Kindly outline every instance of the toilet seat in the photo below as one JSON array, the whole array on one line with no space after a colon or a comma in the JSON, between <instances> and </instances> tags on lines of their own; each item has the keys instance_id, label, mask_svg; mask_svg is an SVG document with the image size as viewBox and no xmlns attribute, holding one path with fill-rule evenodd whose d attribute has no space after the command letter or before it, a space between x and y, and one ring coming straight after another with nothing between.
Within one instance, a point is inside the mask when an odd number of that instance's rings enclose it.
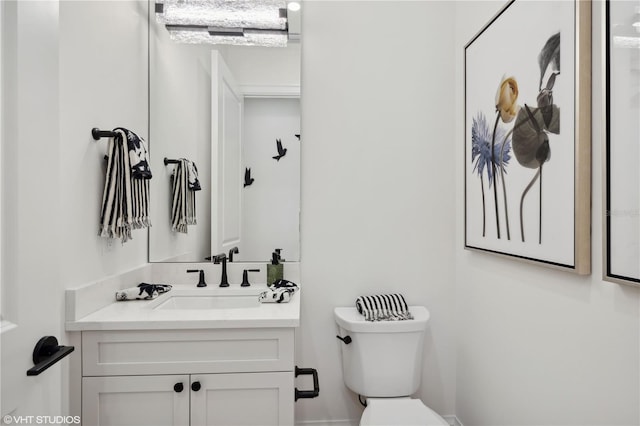
<instances>
[{"instance_id":1,"label":"toilet seat","mask_svg":"<svg viewBox=\"0 0 640 426\"><path fill-rule=\"evenodd\" d=\"M367 407L364 411L360 421L360 426L390 426L394 425L401 426L450 426L442 417L425 405L420 399L404 398L367 398Z\"/></svg>"}]
</instances>

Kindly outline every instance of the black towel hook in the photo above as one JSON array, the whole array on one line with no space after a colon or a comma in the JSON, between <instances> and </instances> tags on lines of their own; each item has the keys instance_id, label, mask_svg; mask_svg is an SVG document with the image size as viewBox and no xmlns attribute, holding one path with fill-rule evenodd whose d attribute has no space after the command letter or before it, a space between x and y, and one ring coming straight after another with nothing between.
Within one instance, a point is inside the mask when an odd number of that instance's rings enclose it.
<instances>
[{"instance_id":1,"label":"black towel hook","mask_svg":"<svg viewBox=\"0 0 640 426\"><path fill-rule=\"evenodd\" d=\"M180 160L172 159L170 159L166 157L165 156L164 161L165 166L169 164L175 164L179 163Z\"/></svg>"},{"instance_id":2,"label":"black towel hook","mask_svg":"<svg viewBox=\"0 0 640 426\"><path fill-rule=\"evenodd\" d=\"M91 132L93 139L97 141L104 137L114 137L117 135L116 132L105 130L101 130L98 128L92 128Z\"/></svg>"}]
</instances>

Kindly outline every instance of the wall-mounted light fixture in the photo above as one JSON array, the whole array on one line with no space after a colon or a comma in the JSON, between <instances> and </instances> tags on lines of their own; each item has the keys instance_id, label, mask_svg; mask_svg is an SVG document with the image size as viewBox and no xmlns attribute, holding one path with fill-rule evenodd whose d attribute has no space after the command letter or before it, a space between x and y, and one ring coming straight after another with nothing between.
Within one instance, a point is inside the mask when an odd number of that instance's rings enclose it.
<instances>
[{"instance_id":1,"label":"wall-mounted light fixture","mask_svg":"<svg viewBox=\"0 0 640 426\"><path fill-rule=\"evenodd\" d=\"M283 47L287 45L289 34L288 9L291 3L297 3L298 9L292 12L299 13L299 3L282 0L156 0L155 9L157 20L165 25L170 34L172 40L184 43L199 43Z\"/></svg>"},{"instance_id":2,"label":"wall-mounted light fixture","mask_svg":"<svg viewBox=\"0 0 640 426\"><path fill-rule=\"evenodd\" d=\"M290 11L295 12L299 11L301 7L300 3L297 1L289 1L287 5L287 9Z\"/></svg>"}]
</instances>

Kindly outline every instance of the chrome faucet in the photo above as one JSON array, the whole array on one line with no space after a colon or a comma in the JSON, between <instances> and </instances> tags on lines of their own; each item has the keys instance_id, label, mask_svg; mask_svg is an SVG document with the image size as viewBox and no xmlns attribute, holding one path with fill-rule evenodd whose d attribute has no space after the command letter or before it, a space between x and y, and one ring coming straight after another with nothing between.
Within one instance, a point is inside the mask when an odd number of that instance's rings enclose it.
<instances>
[{"instance_id":1,"label":"chrome faucet","mask_svg":"<svg viewBox=\"0 0 640 426\"><path fill-rule=\"evenodd\" d=\"M221 279L219 286L220 287L229 287L229 283L228 282L226 265L227 263L227 257L225 253L221 253L213 257L214 264L222 264L222 268Z\"/></svg>"}]
</instances>

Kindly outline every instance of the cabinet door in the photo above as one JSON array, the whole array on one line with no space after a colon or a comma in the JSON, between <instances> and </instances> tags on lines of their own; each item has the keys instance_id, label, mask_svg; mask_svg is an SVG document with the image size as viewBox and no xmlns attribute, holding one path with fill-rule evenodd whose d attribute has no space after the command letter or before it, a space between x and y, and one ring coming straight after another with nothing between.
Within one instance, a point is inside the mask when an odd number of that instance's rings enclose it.
<instances>
[{"instance_id":1,"label":"cabinet door","mask_svg":"<svg viewBox=\"0 0 640 426\"><path fill-rule=\"evenodd\" d=\"M189 375L173 375L171 376L126 376L104 377L84 377L82 389L83 406L82 419L84 425L91 426L175 426L179 425L185 426L189 425Z\"/></svg>"},{"instance_id":2,"label":"cabinet door","mask_svg":"<svg viewBox=\"0 0 640 426\"><path fill-rule=\"evenodd\" d=\"M197 391L191 390L191 426L212 426L216 425L235 426L259 426L294 425L294 381L293 372L270 372L268 373L250 373L195 375L191 375L192 389L200 389ZM197 381L201 386L192 387Z\"/></svg>"}]
</instances>

